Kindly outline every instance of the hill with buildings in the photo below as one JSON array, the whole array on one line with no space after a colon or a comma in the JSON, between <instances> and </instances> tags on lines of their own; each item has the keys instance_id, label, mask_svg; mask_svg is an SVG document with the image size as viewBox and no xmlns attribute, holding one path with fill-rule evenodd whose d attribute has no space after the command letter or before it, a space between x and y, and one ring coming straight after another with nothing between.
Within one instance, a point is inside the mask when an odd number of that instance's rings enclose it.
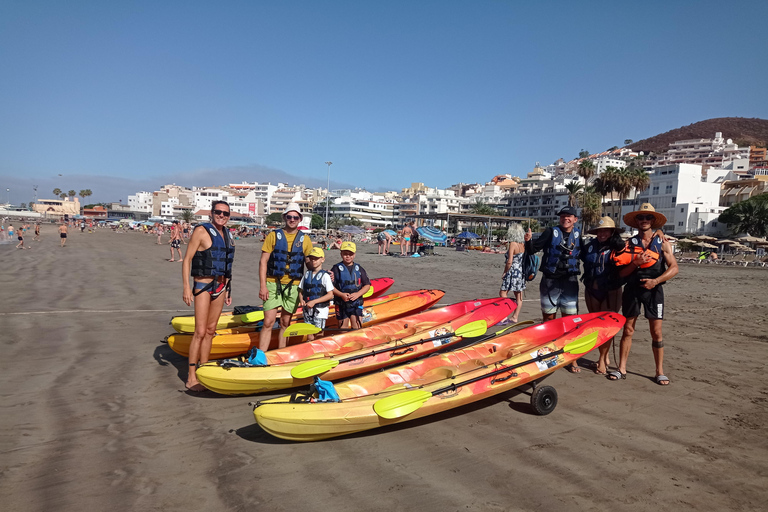
<instances>
[{"instance_id":1,"label":"hill with buildings","mask_svg":"<svg viewBox=\"0 0 768 512\"><path fill-rule=\"evenodd\" d=\"M711 139L717 131L722 133L723 138L731 140L740 146L755 146L766 147L768 143L768 120L755 118L725 117L705 120L672 130L640 141L634 142L628 146L635 151L641 151L647 154L651 152L658 154L667 151L671 143L678 141L696 139Z\"/></svg>"}]
</instances>

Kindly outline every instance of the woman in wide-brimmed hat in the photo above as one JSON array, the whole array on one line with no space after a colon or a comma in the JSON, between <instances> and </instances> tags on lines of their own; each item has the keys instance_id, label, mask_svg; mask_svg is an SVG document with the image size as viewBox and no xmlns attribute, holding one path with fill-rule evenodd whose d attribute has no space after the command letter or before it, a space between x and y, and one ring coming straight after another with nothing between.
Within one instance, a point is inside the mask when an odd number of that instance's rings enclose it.
<instances>
[{"instance_id":1,"label":"woman in wide-brimmed hat","mask_svg":"<svg viewBox=\"0 0 768 512\"><path fill-rule=\"evenodd\" d=\"M660 229L666 224L667 220L666 216L658 212L656 212L654 207L649 203L642 203L639 210L638 210L625 214L623 220L625 224L631 227L639 229L639 223L640 219L637 217L648 216L653 217L651 229Z\"/></svg>"},{"instance_id":2,"label":"woman in wide-brimmed hat","mask_svg":"<svg viewBox=\"0 0 768 512\"><path fill-rule=\"evenodd\" d=\"M622 290L622 284L616 267L611 257L611 252L623 249L624 243L619 235L624 230L616 226L611 217L602 217L596 227L587 232L597 237L585 244L580 253L584 266L583 280L585 288L585 302L589 312L611 311L619 312L621 306ZM599 360L594 370L597 374L606 375L608 371L610 342L599 346Z\"/></svg>"}]
</instances>

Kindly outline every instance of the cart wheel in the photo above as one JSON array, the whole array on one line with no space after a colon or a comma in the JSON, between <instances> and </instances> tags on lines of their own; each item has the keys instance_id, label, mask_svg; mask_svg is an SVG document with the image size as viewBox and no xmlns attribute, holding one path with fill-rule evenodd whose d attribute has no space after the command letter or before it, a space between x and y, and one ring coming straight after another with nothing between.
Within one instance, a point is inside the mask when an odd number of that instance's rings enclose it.
<instances>
[{"instance_id":1,"label":"cart wheel","mask_svg":"<svg viewBox=\"0 0 768 512\"><path fill-rule=\"evenodd\" d=\"M537 386L532 393L531 398L531 405L536 413L539 415L546 415L552 412L556 407L558 399L556 389L550 386Z\"/></svg>"}]
</instances>

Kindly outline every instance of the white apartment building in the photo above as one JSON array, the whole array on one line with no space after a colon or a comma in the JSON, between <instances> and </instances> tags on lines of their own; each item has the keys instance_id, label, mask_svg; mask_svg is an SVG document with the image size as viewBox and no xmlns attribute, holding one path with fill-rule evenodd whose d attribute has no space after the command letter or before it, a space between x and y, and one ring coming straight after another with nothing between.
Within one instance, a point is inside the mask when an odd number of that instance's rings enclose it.
<instances>
[{"instance_id":1,"label":"white apartment building","mask_svg":"<svg viewBox=\"0 0 768 512\"><path fill-rule=\"evenodd\" d=\"M506 197L506 206L510 216L532 218L538 221L540 225L551 225L559 221L558 213L560 209L568 204L568 192L564 185L574 181L583 182L582 177L571 175L561 175L554 178L541 167L537 165L527 178L521 180L518 189Z\"/></svg>"},{"instance_id":2,"label":"white apartment building","mask_svg":"<svg viewBox=\"0 0 768 512\"><path fill-rule=\"evenodd\" d=\"M722 167L733 160L740 159L749 160L750 146L740 147L730 139L724 140L721 132L716 132L714 139L696 139L677 141L669 145L669 150L658 159L654 166L662 166L679 163L698 164L705 169L711 167Z\"/></svg>"},{"instance_id":3,"label":"white apartment building","mask_svg":"<svg viewBox=\"0 0 768 512\"><path fill-rule=\"evenodd\" d=\"M133 211L142 212L151 215L153 214L153 201L154 193L152 192L141 191L133 195L128 195L128 205L130 210Z\"/></svg>"},{"instance_id":4,"label":"white apartment building","mask_svg":"<svg viewBox=\"0 0 768 512\"><path fill-rule=\"evenodd\" d=\"M362 199L358 199L351 196L341 196L332 198L329 208L328 213L329 220L334 217L343 218L352 218L361 222L363 226L376 228L377 227L383 228L394 224L394 203ZM314 213L325 218L326 210L326 206L325 202L320 202L315 205Z\"/></svg>"},{"instance_id":5,"label":"white apartment building","mask_svg":"<svg viewBox=\"0 0 768 512\"><path fill-rule=\"evenodd\" d=\"M627 162L624 160L607 155L603 155L605 156L600 156L594 159L593 163L595 167L595 176L599 176L608 166L614 167L620 169L626 168Z\"/></svg>"}]
</instances>

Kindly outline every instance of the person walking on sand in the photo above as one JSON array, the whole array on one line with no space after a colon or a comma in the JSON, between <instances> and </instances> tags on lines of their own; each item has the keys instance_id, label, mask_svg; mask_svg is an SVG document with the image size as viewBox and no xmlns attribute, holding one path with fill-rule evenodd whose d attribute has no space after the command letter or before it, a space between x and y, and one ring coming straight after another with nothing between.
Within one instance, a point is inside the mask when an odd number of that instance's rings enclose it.
<instances>
[{"instance_id":1,"label":"person walking on sand","mask_svg":"<svg viewBox=\"0 0 768 512\"><path fill-rule=\"evenodd\" d=\"M40 241L40 231L41 227L39 222L38 221L35 225L35 235L33 239L35 241Z\"/></svg>"},{"instance_id":2,"label":"person walking on sand","mask_svg":"<svg viewBox=\"0 0 768 512\"><path fill-rule=\"evenodd\" d=\"M547 228L534 242L530 228L525 235L525 252L531 254L544 250L540 268L543 275L540 284L540 303L544 322L555 318L559 309L562 316L578 314L578 276L580 272L581 231L575 226L578 219L576 207L566 206L559 211L559 226ZM575 360L571 365L564 367L571 373L581 372Z\"/></svg>"},{"instance_id":3,"label":"person walking on sand","mask_svg":"<svg viewBox=\"0 0 768 512\"><path fill-rule=\"evenodd\" d=\"M158 245L162 245L162 241L161 240L164 233L164 227L162 223L158 223L157 226L156 230L157 238L157 243Z\"/></svg>"},{"instance_id":4,"label":"person walking on sand","mask_svg":"<svg viewBox=\"0 0 768 512\"><path fill-rule=\"evenodd\" d=\"M298 285L303 275L305 257L311 253L313 245L309 236L298 230L298 226L303 217L298 203L289 203L283 213L284 226L269 233L263 243L259 266L259 297L263 302L264 319L259 339L259 349L265 353L269 348L274 324L277 318L277 309L281 308L280 319L279 348L285 347L287 340L283 335L298 305L299 296Z\"/></svg>"},{"instance_id":5,"label":"person walking on sand","mask_svg":"<svg viewBox=\"0 0 768 512\"><path fill-rule=\"evenodd\" d=\"M19 243L17 244L16 248L19 249L28 249L28 247L24 247L24 227L22 224L22 226L18 231L18 235L17 235Z\"/></svg>"},{"instance_id":6,"label":"person walking on sand","mask_svg":"<svg viewBox=\"0 0 768 512\"><path fill-rule=\"evenodd\" d=\"M599 220L597 227L587 232L597 237L583 245L580 255L584 268L583 278L584 288L584 298L589 313L607 311L619 312L621 307L622 289L622 282L612 256L614 252L622 250L625 244L619 235L624 229L616 227L612 217L604 217ZM613 340L599 346L599 359L594 371L597 375L607 375L609 360L609 350Z\"/></svg>"},{"instance_id":7,"label":"person walking on sand","mask_svg":"<svg viewBox=\"0 0 768 512\"><path fill-rule=\"evenodd\" d=\"M58 229L58 230L60 234L60 247L64 247L66 244L68 229L68 225L64 222L62 222Z\"/></svg>"},{"instance_id":8,"label":"person walking on sand","mask_svg":"<svg viewBox=\"0 0 768 512\"><path fill-rule=\"evenodd\" d=\"M181 233L179 223L180 221L174 220L171 227L170 234L170 252L171 258L168 262L172 262L176 261L174 258L174 249L178 252L179 259L177 260L180 262L182 261L182 257L180 248L181 242Z\"/></svg>"},{"instance_id":9,"label":"person walking on sand","mask_svg":"<svg viewBox=\"0 0 768 512\"><path fill-rule=\"evenodd\" d=\"M213 201L211 208L211 222L198 225L194 231L184 257L182 267L183 289L183 300L189 307L194 301L195 321L195 330L190 344L188 361L189 371L185 388L191 391L201 391L206 388L197 380L195 368L199 365L208 361L211 349L212 341L223 306L231 304L231 285L232 269L235 249L234 241L226 227L230 214L229 204L223 201ZM189 276L193 277L194 287L190 287Z\"/></svg>"},{"instance_id":10,"label":"person walking on sand","mask_svg":"<svg viewBox=\"0 0 768 512\"><path fill-rule=\"evenodd\" d=\"M622 301L622 312L626 320L620 344L620 358L617 370L609 374L609 380L619 380L626 379L626 368L637 320L642 307L645 316L649 322L655 366L655 382L660 385L668 385L671 380L664 374L663 365L664 348L662 329L664 302L663 284L678 274L678 266L671 246L660 229L666 224L667 220L664 215L656 211L650 203L643 203L639 210L628 213L623 218L625 225L639 229L638 234L628 240L623 254L626 258L620 259L622 255L617 255L617 263L622 265L619 270L620 276L626 280Z\"/></svg>"},{"instance_id":11,"label":"person walking on sand","mask_svg":"<svg viewBox=\"0 0 768 512\"><path fill-rule=\"evenodd\" d=\"M526 287L526 282L523 272L522 266L525 249L524 240L525 234L522 227L517 223L513 223L508 230L507 235L507 239L509 243L505 257L505 263L504 270L502 274L502 282L499 296L503 298L508 298L510 290L514 295L514 300L517 305L509 317L500 323L500 325L506 325L510 323L516 323L518 320L522 303L522 294Z\"/></svg>"}]
</instances>

